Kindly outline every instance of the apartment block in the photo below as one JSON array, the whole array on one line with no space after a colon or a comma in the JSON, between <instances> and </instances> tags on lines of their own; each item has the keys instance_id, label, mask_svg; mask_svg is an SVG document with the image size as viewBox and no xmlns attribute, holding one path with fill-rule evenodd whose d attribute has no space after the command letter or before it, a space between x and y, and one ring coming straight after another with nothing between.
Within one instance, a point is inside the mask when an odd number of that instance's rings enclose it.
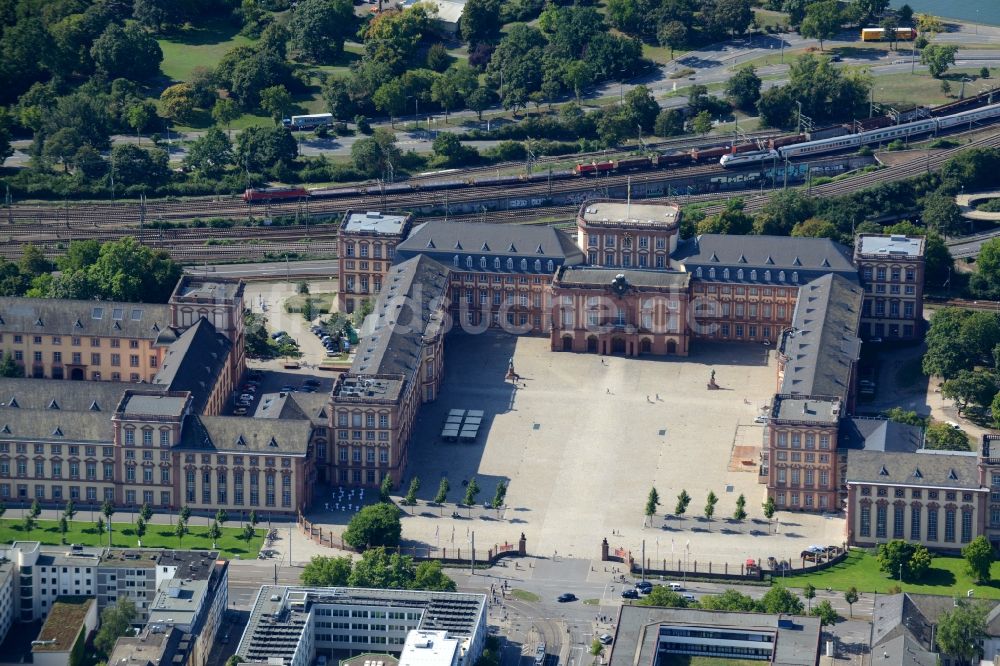
<instances>
[{"instance_id":1,"label":"apartment block","mask_svg":"<svg viewBox=\"0 0 1000 666\"><path fill-rule=\"evenodd\" d=\"M858 269L865 294L860 331L864 339L906 340L919 339L923 332L923 315L922 302L925 262L925 239L921 237L909 237L902 235L860 234L855 242L854 262Z\"/></svg>"}]
</instances>

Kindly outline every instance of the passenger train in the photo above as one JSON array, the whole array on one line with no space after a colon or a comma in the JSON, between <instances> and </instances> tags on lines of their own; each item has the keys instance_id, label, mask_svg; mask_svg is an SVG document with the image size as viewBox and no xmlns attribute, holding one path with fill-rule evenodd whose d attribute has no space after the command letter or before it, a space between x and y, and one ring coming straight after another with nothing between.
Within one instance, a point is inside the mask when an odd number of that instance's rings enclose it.
<instances>
[{"instance_id":1,"label":"passenger train","mask_svg":"<svg viewBox=\"0 0 1000 666\"><path fill-rule=\"evenodd\" d=\"M569 170L495 176L464 177L460 174L444 171L439 174L447 178L430 182L408 181L332 188L308 189L297 187L247 188L242 199L250 205L288 200L319 199L366 195L389 195L471 187L495 187L652 170L674 168L699 163L718 162L723 168L739 168L770 161L804 157L853 149L866 145L929 134L1000 117L1000 103L949 113L957 108L964 108L953 103L928 111L932 116L892 126L890 118L876 117L860 124L867 129L857 133L849 133L849 127L845 126L842 133L829 137L828 127L821 133L828 137L811 141L807 135L799 134L774 137L766 143L718 144L677 152L628 157L616 160L582 162Z\"/></svg>"}]
</instances>

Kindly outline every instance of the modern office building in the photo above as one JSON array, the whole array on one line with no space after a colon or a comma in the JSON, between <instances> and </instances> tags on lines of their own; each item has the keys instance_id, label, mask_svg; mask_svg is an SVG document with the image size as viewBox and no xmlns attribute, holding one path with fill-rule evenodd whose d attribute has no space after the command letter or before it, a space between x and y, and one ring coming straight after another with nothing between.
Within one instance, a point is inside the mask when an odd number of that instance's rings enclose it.
<instances>
[{"instance_id":1,"label":"modern office building","mask_svg":"<svg viewBox=\"0 0 1000 666\"><path fill-rule=\"evenodd\" d=\"M281 659L286 666L310 666L320 656L335 660L366 652L404 653L407 645L413 650L430 650L420 655L447 654L448 662L428 662L457 666L471 666L482 653L486 637L486 596L481 594L358 588L317 588L274 586L262 586L255 601L248 624L235 653L250 663ZM423 643L420 636L409 638L415 632L423 635Z\"/></svg>"},{"instance_id":2,"label":"modern office building","mask_svg":"<svg viewBox=\"0 0 1000 666\"><path fill-rule=\"evenodd\" d=\"M761 661L778 666L814 666L819 663L821 624L818 618L813 617L625 605L620 608L609 662L610 666L631 666L638 664L665 666L680 656Z\"/></svg>"}]
</instances>

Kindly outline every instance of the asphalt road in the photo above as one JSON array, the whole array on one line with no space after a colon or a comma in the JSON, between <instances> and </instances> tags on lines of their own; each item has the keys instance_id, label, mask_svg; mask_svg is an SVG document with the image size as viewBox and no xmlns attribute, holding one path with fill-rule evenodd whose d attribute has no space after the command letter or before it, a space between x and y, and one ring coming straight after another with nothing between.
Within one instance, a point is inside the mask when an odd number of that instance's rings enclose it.
<instances>
[{"instance_id":1,"label":"asphalt road","mask_svg":"<svg viewBox=\"0 0 1000 666\"><path fill-rule=\"evenodd\" d=\"M267 278L279 280L288 277L293 278L306 276L316 278L333 278L337 276L338 264L337 259L323 260L253 263L240 264L196 265L186 267L185 272L193 275L215 277L242 278L246 279L261 278Z\"/></svg>"}]
</instances>

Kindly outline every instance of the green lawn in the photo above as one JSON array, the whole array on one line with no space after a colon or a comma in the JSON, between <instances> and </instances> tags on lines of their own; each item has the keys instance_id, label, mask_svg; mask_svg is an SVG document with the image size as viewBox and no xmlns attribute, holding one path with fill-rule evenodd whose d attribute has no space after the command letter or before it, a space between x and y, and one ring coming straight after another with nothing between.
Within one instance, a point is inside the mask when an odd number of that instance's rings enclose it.
<instances>
[{"instance_id":1,"label":"green lawn","mask_svg":"<svg viewBox=\"0 0 1000 666\"><path fill-rule=\"evenodd\" d=\"M948 71L942 79L948 80L951 89L950 96L941 91L941 80L932 78L926 71L908 74L875 77L874 88L874 100L878 103L892 104L915 103L937 105L957 100L962 87L961 80L963 74L973 80L965 85L965 95L970 96L976 94L981 87L994 85L992 79L980 80L978 68L956 68ZM995 68L990 71L996 73Z\"/></svg>"},{"instance_id":2,"label":"green lawn","mask_svg":"<svg viewBox=\"0 0 1000 666\"><path fill-rule=\"evenodd\" d=\"M165 75L175 81L186 81L194 68L198 66L214 68L226 52L238 46L253 43L250 39L238 34L239 28L226 21L207 22L197 27L188 27L176 34L158 41L164 56L161 68Z\"/></svg>"},{"instance_id":3,"label":"green lawn","mask_svg":"<svg viewBox=\"0 0 1000 666\"><path fill-rule=\"evenodd\" d=\"M882 594L898 584L903 591L928 594L965 596L968 590L975 589L975 597L982 598L1000 599L1000 562L994 562L991 570L994 582L983 585L976 585L965 571L964 559L957 557L935 556L930 569L920 581L915 583L906 582L900 583L879 570L876 557L861 549L854 549L842 563L820 572L786 577L783 582L790 587L803 587L807 582L821 589L829 587L838 590L846 590L852 586L865 593L876 591Z\"/></svg>"},{"instance_id":4,"label":"green lawn","mask_svg":"<svg viewBox=\"0 0 1000 666\"><path fill-rule=\"evenodd\" d=\"M516 599L528 602L538 602L540 599L539 595L531 592L515 588L511 590L511 595Z\"/></svg>"},{"instance_id":5,"label":"green lawn","mask_svg":"<svg viewBox=\"0 0 1000 666\"><path fill-rule=\"evenodd\" d=\"M175 526L156 524L147 526L147 531L143 539L143 547L182 549L210 549L213 543L206 535L208 527L204 525L204 518L191 518L196 524L189 524L189 533L179 542L173 531ZM0 523L0 543L9 543L16 540L40 541L44 544L61 545L61 536L57 521L41 520L31 533L24 532L22 521L15 519L2 519ZM262 545L266 527L257 526L258 537L250 543L249 550L246 542L239 538L241 531L238 527L223 527L223 535L216 544L224 557L231 558L238 555L242 558L255 557ZM77 520L70 522L70 529L66 535L66 543L95 546L108 544L108 532L99 537L94 523ZM136 547L138 542L131 521L119 522L115 520L112 545L120 547ZM80 511L79 517L89 512Z\"/></svg>"}]
</instances>

